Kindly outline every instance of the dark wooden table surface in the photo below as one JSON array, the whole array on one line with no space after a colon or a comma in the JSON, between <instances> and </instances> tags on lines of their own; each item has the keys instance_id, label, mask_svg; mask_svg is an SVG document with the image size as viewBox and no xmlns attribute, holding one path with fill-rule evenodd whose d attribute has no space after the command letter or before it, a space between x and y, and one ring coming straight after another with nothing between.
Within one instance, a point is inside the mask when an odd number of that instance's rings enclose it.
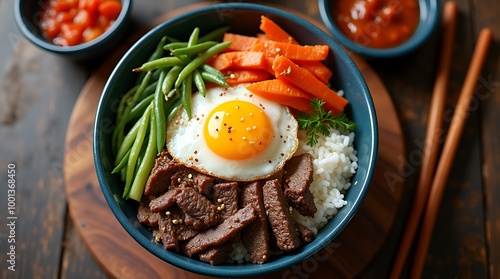
<instances>
[{"instance_id":1,"label":"dark wooden table surface","mask_svg":"<svg viewBox=\"0 0 500 279\"><path fill-rule=\"evenodd\" d=\"M105 278L106 274L96 263L85 246L68 214L63 179L64 142L69 118L82 87L100 61L73 62L38 49L23 38L16 26L13 13L14 1L0 0L0 173L3 180L0 184L0 256L1 278ZM499 57L500 23L500 2L493 0L457 0L459 15L446 112L443 119L447 128L462 85L478 33L484 27L492 28L494 36L486 64L478 80L475 97L453 165L435 227L424 271L424 278L500 278L500 91L500 61ZM421 162L422 144L424 138L439 49L439 35L435 34L424 46L408 56L392 60L367 61L384 82L395 104L402 126L407 153L404 158L399 158L401 165L400 172L407 180L403 203L387 245L362 276L364 278L383 278L387 276L407 216L411 209L411 202L417 182ZM144 26L167 11L198 2L193 0L162 1L158 0L135 1L133 16L136 26ZM7 183L9 166L16 169L15 235L9 229ZM282 5L320 20L316 1L284 1L272 0L265 3ZM15 271L10 271L7 263L11 237L15 239Z\"/></svg>"}]
</instances>

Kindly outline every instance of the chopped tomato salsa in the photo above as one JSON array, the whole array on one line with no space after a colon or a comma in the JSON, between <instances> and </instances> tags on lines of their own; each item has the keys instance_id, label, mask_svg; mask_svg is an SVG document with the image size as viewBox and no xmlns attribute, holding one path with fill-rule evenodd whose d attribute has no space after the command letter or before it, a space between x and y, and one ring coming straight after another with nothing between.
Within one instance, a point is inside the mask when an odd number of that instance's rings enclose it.
<instances>
[{"instance_id":1,"label":"chopped tomato salsa","mask_svg":"<svg viewBox=\"0 0 500 279\"><path fill-rule=\"evenodd\" d=\"M341 1L332 1L333 5L332 10L336 24L345 35L357 43L364 46L376 48L388 48L398 46L410 38L418 26L420 14L418 0L343 0Z\"/></svg>"},{"instance_id":2,"label":"chopped tomato salsa","mask_svg":"<svg viewBox=\"0 0 500 279\"><path fill-rule=\"evenodd\" d=\"M98 37L106 31L118 17L122 8L120 0L48 0L44 5L42 11L42 15L40 19L40 27L45 37L56 45L67 46L71 46L91 41Z\"/></svg>"}]
</instances>

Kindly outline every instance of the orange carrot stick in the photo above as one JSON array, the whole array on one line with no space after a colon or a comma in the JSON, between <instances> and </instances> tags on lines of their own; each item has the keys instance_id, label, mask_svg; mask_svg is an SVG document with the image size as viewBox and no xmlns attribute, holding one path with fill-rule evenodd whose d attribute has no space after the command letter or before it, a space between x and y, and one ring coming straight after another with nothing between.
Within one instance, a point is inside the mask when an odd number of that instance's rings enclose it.
<instances>
[{"instance_id":1,"label":"orange carrot stick","mask_svg":"<svg viewBox=\"0 0 500 279\"><path fill-rule=\"evenodd\" d=\"M284 30L277 24L273 21L265 16L261 16L261 20L260 29L261 30L265 33L270 40L274 40L275 41L288 43L297 44L297 41Z\"/></svg>"},{"instance_id":2,"label":"orange carrot stick","mask_svg":"<svg viewBox=\"0 0 500 279\"><path fill-rule=\"evenodd\" d=\"M321 81L326 84L328 84L330 79L331 78L333 74L331 70L325 65L319 61L296 61L297 64L310 72Z\"/></svg>"},{"instance_id":3,"label":"orange carrot stick","mask_svg":"<svg viewBox=\"0 0 500 279\"><path fill-rule=\"evenodd\" d=\"M226 41L230 41L232 42L230 46L225 50L227 51L248 51L252 49L253 45L260 41L258 38L254 37L236 34L230 33L225 33L223 39L224 43Z\"/></svg>"},{"instance_id":4,"label":"orange carrot stick","mask_svg":"<svg viewBox=\"0 0 500 279\"><path fill-rule=\"evenodd\" d=\"M325 106L326 108L334 111L335 114L343 111L348 102L347 100L340 96L326 85L319 80L309 72L296 64L288 58L283 56L277 56L273 63L273 68L275 72L275 76L279 79L284 81L284 82L292 84L301 89L313 95L319 99L325 101Z\"/></svg>"},{"instance_id":5,"label":"orange carrot stick","mask_svg":"<svg viewBox=\"0 0 500 279\"><path fill-rule=\"evenodd\" d=\"M268 72L261 70L231 70L224 73L227 76L226 81L230 86L236 85L237 84L254 82L266 80L270 78L270 74Z\"/></svg>"},{"instance_id":6,"label":"orange carrot stick","mask_svg":"<svg viewBox=\"0 0 500 279\"><path fill-rule=\"evenodd\" d=\"M272 79L253 83L245 87L250 91L255 94L274 102L291 107L298 110L302 112L310 113L311 111L310 101L312 98L312 96L295 87L277 79Z\"/></svg>"},{"instance_id":7,"label":"orange carrot stick","mask_svg":"<svg viewBox=\"0 0 500 279\"><path fill-rule=\"evenodd\" d=\"M228 52L222 53L211 58L211 59L206 62L213 67L221 71L228 69L257 69L264 70L266 67L268 62L265 58L265 56L262 52L244 51L232 51Z\"/></svg>"},{"instance_id":8,"label":"orange carrot stick","mask_svg":"<svg viewBox=\"0 0 500 279\"><path fill-rule=\"evenodd\" d=\"M328 55L329 49L328 45L302 45L287 43L272 41L256 41L252 46L251 50L255 51L259 51L264 53L270 56L274 56L281 55L289 58L293 60L299 60L320 61L326 59Z\"/></svg>"}]
</instances>

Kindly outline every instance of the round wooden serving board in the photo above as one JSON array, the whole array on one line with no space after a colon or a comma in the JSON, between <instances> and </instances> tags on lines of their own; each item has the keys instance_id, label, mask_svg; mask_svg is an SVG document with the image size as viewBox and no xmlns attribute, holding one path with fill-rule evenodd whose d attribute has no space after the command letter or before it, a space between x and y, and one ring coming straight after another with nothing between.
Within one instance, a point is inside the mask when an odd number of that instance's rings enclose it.
<instances>
[{"instance_id":1,"label":"round wooden serving board","mask_svg":"<svg viewBox=\"0 0 500 279\"><path fill-rule=\"evenodd\" d=\"M137 37L129 37L122 49L115 51L89 79L82 91L77 101L69 123L66 138L64 169L67 200L71 216L83 240L95 259L107 274L115 278L210 278L174 267L151 254L133 239L120 225L109 208L101 192L94 169L92 150L93 125L98 101L106 80L117 62L126 49L136 41ZM338 278L350 278L358 276L367 268L381 250L392 228L401 201L404 188L404 180L398 174L398 159L405 156L405 147L398 117L387 90L375 72L361 58L353 57L360 70L364 76L374 99L379 127L379 154L373 182L363 203L356 215L338 237L329 245L310 258L290 269L266 276L265 278L303 278L306 274L311 278L322 278L326 274L334 274ZM166 14L162 20L208 4L195 4ZM319 26L322 26L314 20L301 15Z\"/></svg>"}]
</instances>

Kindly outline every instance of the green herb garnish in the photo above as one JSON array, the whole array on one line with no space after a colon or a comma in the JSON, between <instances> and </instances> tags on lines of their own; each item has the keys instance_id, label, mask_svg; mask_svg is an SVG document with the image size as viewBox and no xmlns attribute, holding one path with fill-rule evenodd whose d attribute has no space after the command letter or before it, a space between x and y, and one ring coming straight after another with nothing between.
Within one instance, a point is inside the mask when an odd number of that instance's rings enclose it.
<instances>
[{"instance_id":1,"label":"green herb garnish","mask_svg":"<svg viewBox=\"0 0 500 279\"><path fill-rule=\"evenodd\" d=\"M343 129L349 131L353 131L357 125L349 119L345 113L341 112L335 115L334 116L333 111L326 111L323 107L325 102L313 97L310 104L313 111L310 114L302 113L297 118L299 129L305 130L308 138L307 145L311 147L317 144L320 134L328 137L331 128L338 129Z\"/></svg>"}]
</instances>

